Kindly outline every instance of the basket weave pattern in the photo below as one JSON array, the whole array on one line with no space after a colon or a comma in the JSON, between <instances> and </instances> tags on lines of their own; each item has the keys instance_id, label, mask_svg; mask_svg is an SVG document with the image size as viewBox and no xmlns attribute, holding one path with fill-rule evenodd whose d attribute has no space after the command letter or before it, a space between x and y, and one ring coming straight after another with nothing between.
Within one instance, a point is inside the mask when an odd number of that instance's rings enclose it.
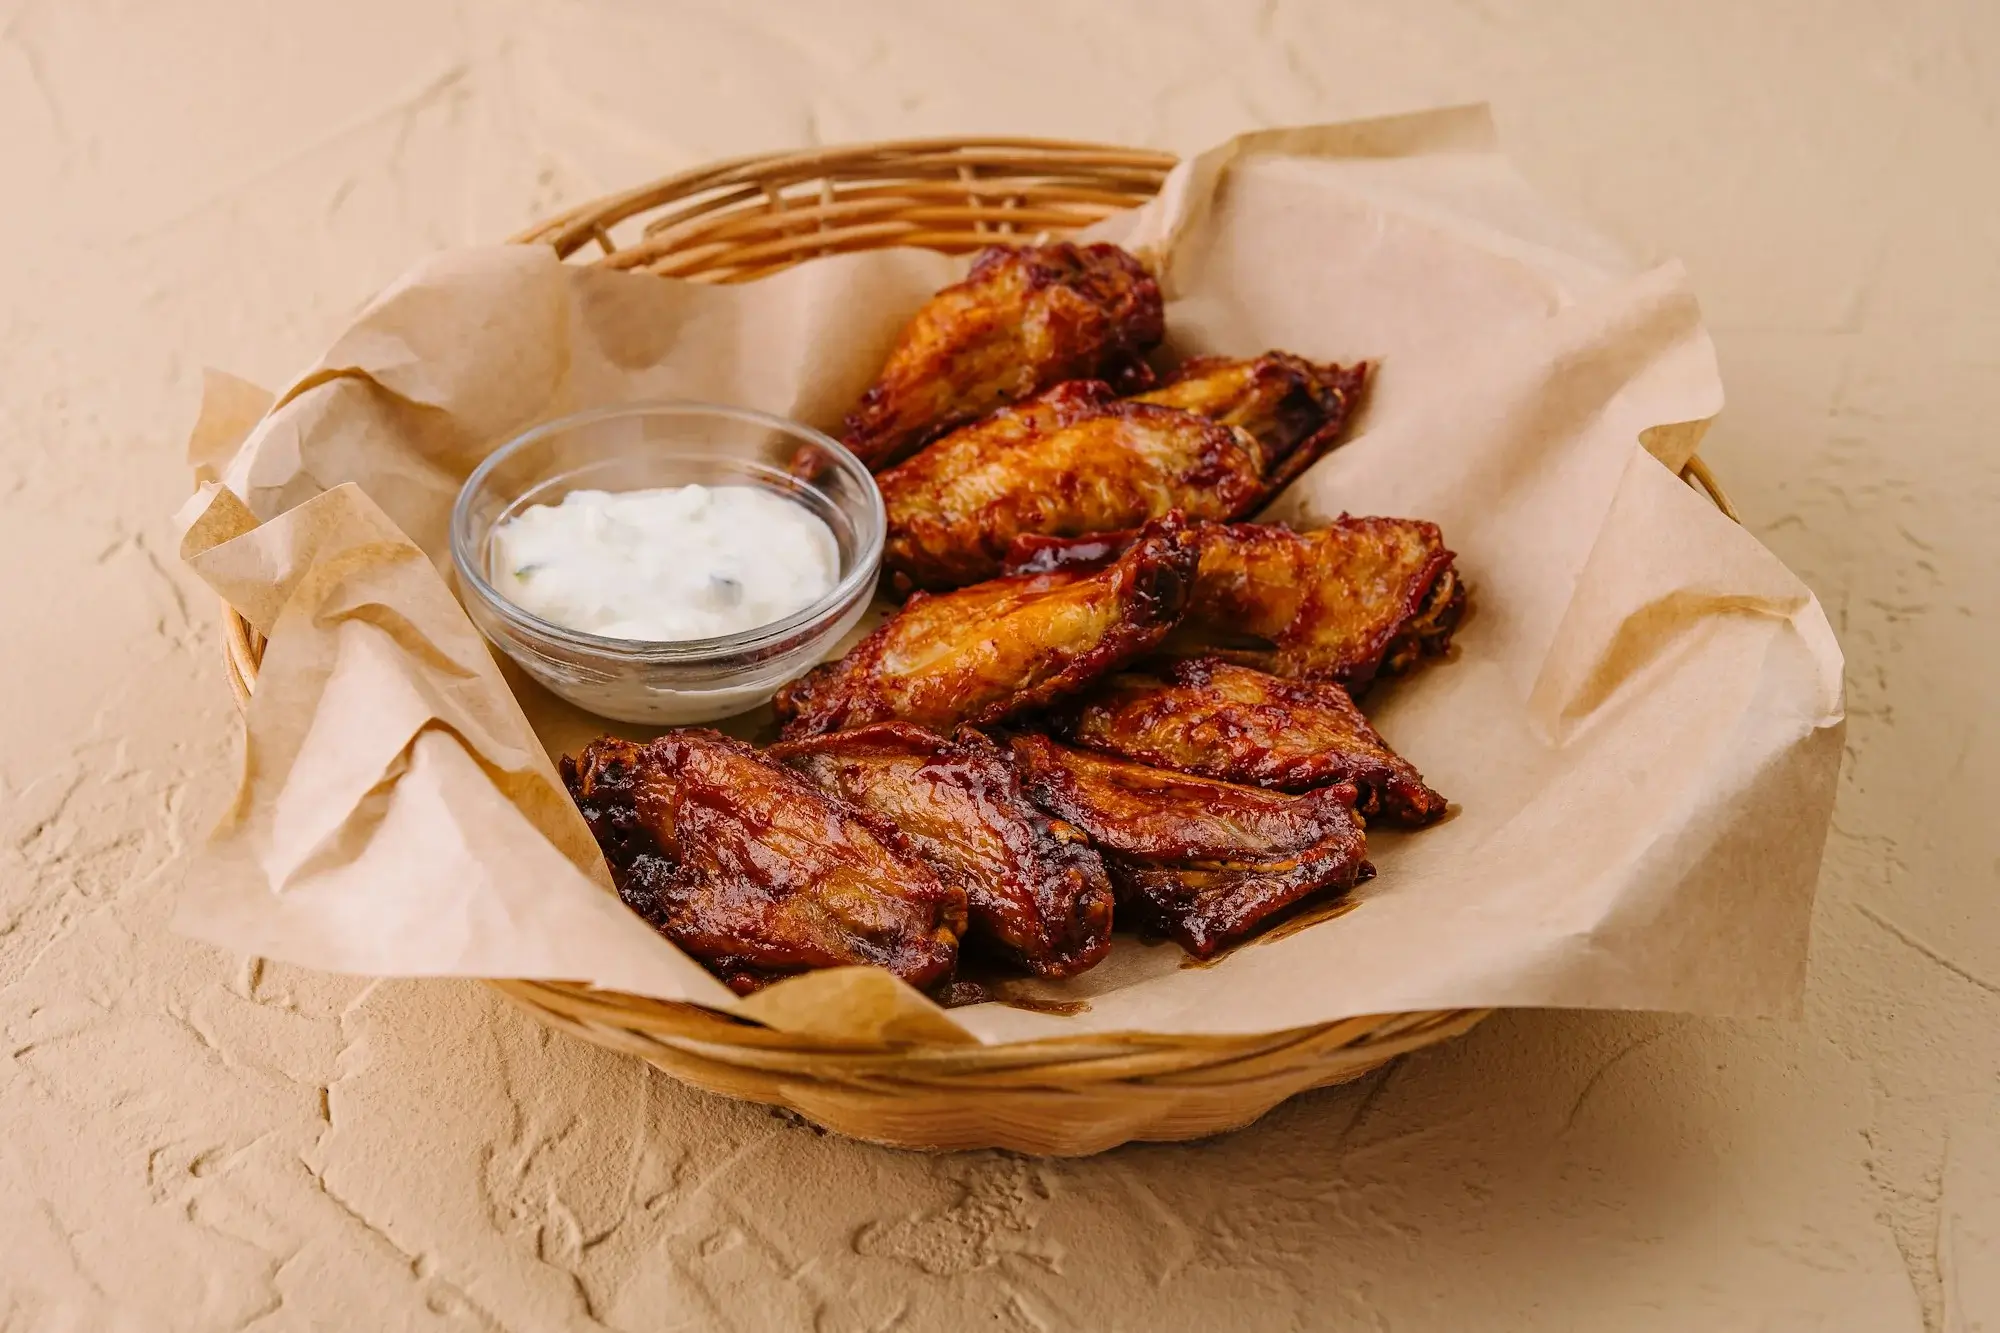
<instances>
[{"instance_id":1,"label":"basket weave pattern","mask_svg":"<svg viewBox=\"0 0 2000 1333\"><path fill-rule=\"evenodd\" d=\"M1111 1034L994 1045L866 1045L777 1032L694 1006L541 981L495 980L491 985L546 1023L599 1045L639 1057L680 1080L723 1095L784 1107L839 1133L897 1146L932 1149L1000 1147L1038 1154L1090 1154L1130 1140L1187 1140L1242 1126L1296 1092L1357 1077L1401 1054L1464 1032L1486 1014L1462 1010L1361 1017L1281 1033L1218 1037ZM1072 232L1152 198L1176 161L1171 155L1147 150L1024 139L957 139L884 143L745 158L699 168L581 206L512 238L602 265L706 282L746 282L822 255L892 246L919 246L956 254ZM250 698L263 645L246 621L224 606L226 672L240 705ZM1730 516L1736 516L1705 467L1695 459L1682 474Z\"/></svg>"}]
</instances>

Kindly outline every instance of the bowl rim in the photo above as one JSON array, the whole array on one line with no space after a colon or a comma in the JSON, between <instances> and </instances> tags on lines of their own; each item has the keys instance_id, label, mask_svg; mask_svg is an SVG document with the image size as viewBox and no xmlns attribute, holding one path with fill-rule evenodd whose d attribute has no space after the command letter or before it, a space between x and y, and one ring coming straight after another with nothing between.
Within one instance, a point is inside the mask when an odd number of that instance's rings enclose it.
<instances>
[{"instance_id":1,"label":"bowl rim","mask_svg":"<svg viewBox=\"0 0 2000 1333\"><path fill-rule=\"evenodd\" d=\"M757 409L698 400L644 400L593 408L549 420L520 433L488 454L460 485L450 516L449 543L453 566L459 580L502 619L537 636L577 650L634 662L707 663L756 653L839 616L878 576L887 530L886 506L874 477L860 459L835 438L804 423ZM691 417L719 416L780 431L827 450L837 466L863 481L868 499L866 542L852 568L829 591L804 608L777 621L725 635L683 640L640 640L608 637L565 627L537 615L500 594L470 556L471 499L501 463L550 436L605 420L649 416Z\"/></svg>"}]
</instances>

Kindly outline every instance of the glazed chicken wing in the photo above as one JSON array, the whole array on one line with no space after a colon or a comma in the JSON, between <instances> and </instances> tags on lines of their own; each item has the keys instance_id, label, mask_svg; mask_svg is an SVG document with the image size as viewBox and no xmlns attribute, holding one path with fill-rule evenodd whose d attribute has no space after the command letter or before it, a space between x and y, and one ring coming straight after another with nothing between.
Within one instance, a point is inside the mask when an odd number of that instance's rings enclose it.
<instances>
[{"instance_id":1,"label":"glazed chicken wing","mask_svg":"<svg viewBox=\"0 0 2000 1333\"><path fill-rule=\"evenodd\" d=\"M1405 672L1419 657L1446 652L1464 606L1464 591L1437 525L1417 520L1342 517L1328 526L1301 533L1269 525L1232 525L1209 530L1203 537L1198 599L1186 623L1191 640L1223 648L1235 660L1284 676L1331 680L1359 693L1378 675Z\"/></svg>"},{"instance_id":2,"label":"glazed chicken wing","mask_svg":"<svg viewBox=\"0 0 2000 1333\"><path fill-rule=\"evenodd\" d=\"M1163 338L1163 303L1157 284L1133 256L1110 244L1077 245L1061 242L1035 247L988 249L979 255L965 279L933 296L903 330L880 375L845 421L844 442L874 471L890 465L939 434L1067 379L1105 379L1143 386L1150 375L1140 357Z\"/></svg>"},{"instance_id":3,"label":"glazed chicken wing","mask_svg":"<svg viewBox=\"0 0 2000 1333\"><path fill-rule=\"evenodd\" d=\"M882 723L856 730L778 744L767 753L901 835L946 879L964 888L970 912L968 947L976 941L1041 976L1066 978L1093 966L1109 948L1114 896L1102 860L1080 831L1029 806L1003 753L984 734L968 730L950 740L906 723Z\"/></svg>"},{"instance_id":4,"label":"glazed chicken wing","mask_svg":"<svg viewBox=\"0 0 2000 1333\"><path fill-rule=\"evenodd\" d=\"M848 729L880 721L903 720L938 731L989 723L1069 693L1155 647L1179 619L1200 557L1192 533L1171 516L1147 526L1117 560L1093 570L1067 570L992 581L947 594L914 596L900 611L837 661L822 665L781 691L774 703L787 739Z\"/></svg>"},{"instance_id":5,"label":"glazed chicken wing","mask_svg":"<svg viewBox=\"0 0 2000 1333\"><path fill-rule=\"evenodd\" d=\"M1317 363L1275 349L1255 358L1206 357L1185 362L1158 389L1138 395L1136 401L1186 410L1247 432L1260 444L1266 494L1282 488L1339 442L1359 401L1370 368L1363 362L1350 367Z\"/></svg>"},{"instance_id":6,"label":"glazed chicken wing","mask_svg":"<svg viewBox=\"0 0 2000 1333\"><path fill-rule=\"evenodd\" d=\"M872 826L853 809L747 745L711 731L685 729L642 745L604 736L561 764L563 778L606 855L622 899L663 934L742 994L793 972L850 964L881 966L919 989L950 978L966 921L965 891L941 878L902 838Z\"/></svg>"},{"instance_id":7,"label":"glazed chicken wing","mask_svg":"<svg viewBox=\"0 0 2000 1333\"><path fill-rule=\"evenodd\" d=\"M957 587L998 574L1012 541L1024 534L1068 536L1128 528L1177 508L1194 519L1228 521L1252 511L1339 438L1365 375L1365 367L1344 371L1275 352L1243 362L1217 359L1194 362L1165 389L1121 401L1103 383L1071 382L949 434L879 478L890 525L883 563L912 587Z\"/></svg>"},{"instance_id":8,"label":"glazed chicken wing","mask_svg":"<svg viewBox=\"0 0 2000 1333\"><path fill-rule=\"evenodd\" d=\"M1194 519L1227 519L1247 511L1265 494L1259 446L1248 433L1181 410L1116 398L1108 385L1073 381L952 433L878 478L889 522L883 565L916 588L954 588L997 576L1013 538L1022 533L1078 534L1134 526L1178 507Z\"/></svg>"},{"instance_id":9,"label":"glazed chicken wing","mask_svg":"<svg viewBox=\"0 0 2000 1333\"><path fill-rule=\"evenodd\" d=\"M1412 519L1342 517L1322 528L1300 533L1281 526L1256 524L1210 525L1200 528L1201 561L1186 618L1163 650L1173 656L1213 654L1284 677L1331 680L1358 694L1378 675L1402 673L1421 657L1445 653L1465 606L1465 589L1436 525ZM1014 543L1005 566L1011 575L1091 567L1116 556L1130 539L1125 534L1106 533L1075 540L1027 537Z\"/></svg>"},{"instance_id":10,"label":"glazed chicken wing","mask_svg":"<svg viewBox=\"0 0 2000 1333\"><path fill-rule=\"evenodd\" d=\"M1210 657L1168 663L1160 673L1120 673L1106 678L1057 717L1057 730L1076 744L1144 764L1228 782L1298 792L1343 782L1357 789L1356 809L1364 816L1415 827L1430 823L1444 815L1448 803L1426 785L1418 771L1387 745L1340 686L1329 682L1293 681Z\"/></svg>"},{"instance_id":11,"label":"glazed chicken wing","mask_svg":"<svg viewBox=\"0 0 2000 1333\"><path fill-rule=\"evenodd\" d=\"M1344 893L1369 874L1365 834L1351 807L1355 789L1342 784L1295 796L1161 770L1057 744L1044 736L1021 735L1010 746L1028 798L1083 830L1101 850L1119 895L1119 910L1166 934L1200 958L1254 931L1275 914L1313 895Z\"/></svg>"}]
</instances>

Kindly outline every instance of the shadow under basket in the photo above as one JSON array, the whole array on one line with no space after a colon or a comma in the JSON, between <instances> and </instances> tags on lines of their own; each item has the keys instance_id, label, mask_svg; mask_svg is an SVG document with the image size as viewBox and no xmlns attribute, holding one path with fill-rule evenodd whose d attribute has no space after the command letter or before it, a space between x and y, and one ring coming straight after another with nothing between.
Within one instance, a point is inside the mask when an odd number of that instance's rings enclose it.
<instances>
[{"instance_id":1,"label":"shadow under basket","mask_svg":"<svg viewBox=\"0 0 2000 1333\"><path fill-rule=\"evenodd\" d=\"M1232 1036L1105 1034L995 1045L856 1044L769 1030L701 1007L542 981L495 980L488 983L551 1027L641 1059L689 1084L730 1097L782 1107L843 1135L904 1148L946 1150L998 1147L1032 1154L1083 1155L1135 1140L1190 1140L1246 1125L1297 1092L1358 1077L1401 1055L1470 1030L1488 1011L1458 1010L1366 1016L1276 1033ZM913 245L955 254L1063 236L1152 198L1177 159L1157 151L1029 139L939 139L882 143L744 158L696 169L578 207L512 238L518 243L550 245L561 258L703 282L746 282L825 254ZM252 695L263 644L246 622L224 605L226 668L240 706ZM1682 476L1732 518L1736 515L1705 467L1693 459ZM613 228L638 238L620 245Z\"/></svg>"}]
</instances>

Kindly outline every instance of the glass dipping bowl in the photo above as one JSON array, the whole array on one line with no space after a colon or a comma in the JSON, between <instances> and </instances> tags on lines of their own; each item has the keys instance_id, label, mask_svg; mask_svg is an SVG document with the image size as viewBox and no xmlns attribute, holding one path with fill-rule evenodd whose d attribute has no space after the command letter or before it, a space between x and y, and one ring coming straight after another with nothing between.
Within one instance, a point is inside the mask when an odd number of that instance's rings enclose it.
<instances>
[{"instance_id":1,"label":"glass dipping bowl","mask_svg":"<svg viewBox=\"0 0 2000 1333\"><path fill-rule=\"evenodd\" d=\"M866 467L834 439L798 423L748 409L689 402L633 404L589 411L538 426L493 452L467 479L453 507L450 536L452 556L465 608L482 633L533 678L568 701L608 719L663 726L715 720L756 707L820 660L863 614L872 596L883 548L886 520L882 499ZM530 505L559 503L571 490L627 491L693 484L760 486L806 508L832 530L839 554L839 578L832 590L811 605L779 621L722 637L660 642L609 638L556 625L506 600L488 579L493 531L499 524Z\"/></svg>"}]
</instances>

